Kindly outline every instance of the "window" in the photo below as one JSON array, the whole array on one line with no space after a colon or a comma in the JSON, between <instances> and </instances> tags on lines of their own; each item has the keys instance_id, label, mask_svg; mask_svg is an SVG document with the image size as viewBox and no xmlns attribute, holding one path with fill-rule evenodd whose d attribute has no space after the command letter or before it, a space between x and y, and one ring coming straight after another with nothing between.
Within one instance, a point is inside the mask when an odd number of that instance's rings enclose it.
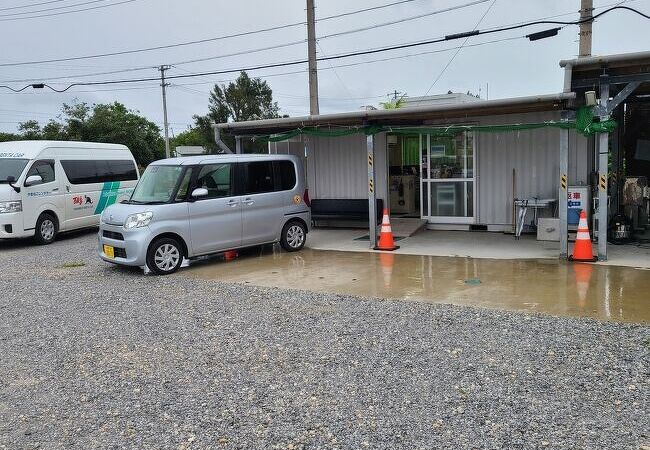
<instances>
[{"instance_id":1,"label":"window","mask_svg":"<svg viewBox=\"0 0 650 450\"><path fill-rule=\"evenodd\" d=\"M2 158L0 166L0 183L8 183L8 179L9 180L13 178L14 181L18 179L22 173L28 162L28 159L10 159Z\"/></svg>"},{"instance_id":2,"label":"window","mask_svg":"<svg viewBox=\"0 0 650 450\"><path fill-rule=\"evenodd\" d=\"M101 183L119 181L126 181L137 180L137 171L134 162L130 160L69 160L60 162L71 184L86 184Z\"/></svg>"},{"instance_id":3,"label":"window","mask_svg":"<svg viewBox=\"0 0 650 450\"><path fill-rule=\"evenodd\" d=\"M290 190L294 189L296 185L296 174L294 164L290 161L275 161L273 163L275 168L275 172L277 179L277 190L283 191Z\"/></svg>"},{"instance_id":4,"label":"window","mask_svg":"<svg viewBox=\"0 0 650 450\"><path fill-rule=\"evenodd\" d=\"M132 203L142 204L163 203L169 202L184 170L183 166L154 165L150 165L144 172L133 193L129 201Z\"/></svg>"},{"instance_id":5,"label":"window","mask_svg":"<svg viewBox=\"0 0 650 450\"><path fill-rule=\"evenodd\" d=\"M204 188L208 190L208 199L222 198L232 196L232 164L218 164L202 166L197 179L196 188Z\"/></svg>"},{"instance_id":6,"label":"window","mask_svg":"<svg viewBox=\"0 0 650 450\"><path fill-rule=\"evenodd\" d=\"M269 161L267 162L255 162L247 163L247 180L245 188L245 194L254 194L272 192L275 190L273 172L273 163Z\"/></svg>"},{"instance_id":7,"label":"window","mask_svg":"<svg viewBox=\"0 0 650 450\"><path fill-rule=\"evenodd\" d=\"M31 167L28 173L27 172L27 177L37 175L41 176L43 184L48 183L55 181L55 176L54 161L36 161Z\"/></svg>"},{"instance_id":8,"label":"window","mask_svg":"<svg viewBox=\"0 0 650 450\"><path fill-rule=\"evenodd\" d=\"M191 168L188 168L186 171L184 176L181 182L176 196L175 201L180 202L185 201L187 196L190 180L191 180L192 172Z\"/></svg>"},{"instance_id":9,"label":"window","mask_svg":"<svg viewBox=\"0 0 650 450\"><path fill-rule=\"evenodd\" d=\"M112 181L128 181L137 180L137 170L134 162L129 160L110 160L109 162L112 179Z\"/></svg>"}]
</instances>

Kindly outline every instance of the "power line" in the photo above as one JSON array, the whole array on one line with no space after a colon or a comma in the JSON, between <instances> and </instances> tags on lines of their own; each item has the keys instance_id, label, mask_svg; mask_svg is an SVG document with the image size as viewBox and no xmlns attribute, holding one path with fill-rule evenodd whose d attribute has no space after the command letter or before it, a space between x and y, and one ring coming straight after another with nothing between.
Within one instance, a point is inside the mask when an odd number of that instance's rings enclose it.
<instances>
[{"instance_id":1,"label":"power line","mask_svg":"<svg viewBox=\"0 0 650 450\"><path fill-rule=\"evenodd\" d=\"M324 21L349 16L355 14L372 11L385 8L407 3L410 3L414 1L419 1L417 0L403 0L395 2L377 6L362 9L351 12L342 13L318 18L317 17L316 21Z\"/></svg>"},{"instance_id":2,"label":"power line","mask_svg":"<svg viewBox=\"0 0 650 450\"><path fill-rule=\"evenodd\" d=\"M68 9L80 6L87 6L85 5L100 3L108 1L109 0L92 0L86 1L80 3L61 6L51 8L47 8L39 10L27 11L13 13L0 15L0 18L27 15L43 12L48 12L57 10Z\"/></svg>"},{"instance_id":3,"label":"power line","mask_svg":"<svg viewBox=\"0 0 650 450\"><path fill-rule=\"evenodd\" d=\"M351 30L347 30L342 32L333 33L328 35L320 36L319 39L326 39L375 29L406 22L443 13L465 8L488 2L489 0L474 0L474 1L460 5L450 7L416 15L372 25L367 26Z\"/></svg>"},{"instance_id":4,"label":"power line","mask_svg":"<svg viewBox=\"0 0 650 450\"><path fill-rule=\"evenodd\" d=\"M293 27L302 26L306 25L306 21L297 22L254 30L208 38L177 43L122 51L80 56L31 61L27 61L8 63L1 63L0 67L8 67L15 66L32 65L57 62L64 62L124 55L145 52L174 48L211 42L239 37L247 36L260 33L275 31ZM351 15L393 6L397 4L407 3L407 1L401 1L364 9L357 10L337 15L317 19L317 21L324 21L334 19L339 17ZM470 6L476 3L476 1L470 4ZM455 9L465 6L461 5ZM132 2L137 0L128 0ZM407 0L410 2L415 0ZM487 0L479 0L482 2ZM328 36L320 38L327 38Z\"/></svg>"},{"instance_id":5,"label":"power line","mask_svg":"<svg viewBox=\"0 0 650 450\"><path fill-rule=\"evenodd\" d=\"M66 76L48 77L25 79L2 80L0 83L23 83L36 82L43 78L47 78L51 81L56 80L64 80L74 78L83 78L95 76L141 71L154 69L159 66L145 66L107 71ZM244 51L228 54L202 58L198 60L177 62L172 64L176 69L181 70L175 65L187 64L193 62L199 62L250 53L262 50L256 49L252 49ZM572 11L564 13L533 19L537 21L549 19L566 15L574 14L576 12ZM304 40L264 48L269 49L277 48L304 43ZM16 64L36 64L42 62L27 62L25 63L12 63L0 64L0 67ZM620 5L620 1L616 3L612 3L595 8L598 9L614 5ZM518 22L505 25L506 27L524 24L527 22ZM349 34L356 30L349 30L342 33L336 33L336 35ZM113 54L105 54L100 56L107 56L119 54L125 54L125 52L117 52ZM475 5L471 2L470 4L458 5L457 9L462 7ZM244 35L260 31L260 30L237 34ZM412 20L422 17L422 15L417 15L410 18ZM273 27L261 31L266 31L279 28ZM236 35L223 36L223 38L238 36ZM483 30L498 29L498 27L494 27ZM50 60L42 63L49 63L57 60ZM394 3L382 6L383 7L395 5ZM321 39L333 36L334 35L328 35L319 39ZM205 42L206 40L201 41L193 41L194 43ZM163 46L155 48L164 48L169 46ZM427 13L429 15L437 12ZM625 0L628 1L637 1L635 0ZM365 28L360 30L365 31ZM179 44L184 45L189 43Z\"/></svg>"},{"instance_id":6,"label":"power line","mask_svg":"<svg viewBox=\"0 0 650 450\"><path fill-rule=\"evenodd\" d=\"M6 7L0 8L0 11L3 11L21 9L28 8L50 4L59 3L64 2L69 0L50 0L43 2L35 3L19 6Z\"/></svg>"},{"instance_id":7,"label":"power line","mask_svg":"<svg viewBox=\"0 0 650 450\"><path fill-rule=\"evenodd\" d=\"M452 56L448 62L435 79L427 91L426 90L425 96L429 94L429 93L453 62L464 46L466 45L470 38L469 34L465 39L461 45ZM496 2L496 0L492 0L492 2L484 13L479 20L473 30L476 31L484 19L490 11Z\"/></svg>"},{"instance_id":8,"label":"power line","mask_svg":"<svg viewBox=\"0 0 650 450\"><path fill-rule=\"evenodd\" d=\"M318 61L326 61L366 55L420 46L449 41L466 37L468 34L474 36L518 29L541 24L578 25L586 20L578 20L573 22L550 21L540 21L530 22L518 25L486 30L477 30L470 32L458 33L435 39L368 50L347 53L317 58ZM272 63L241 68L204 72L182 75L171 75L168 79L179 79L247 71L253 71L257 70L306 64L307 59L293 61ZM141 78L139 79L130 79L84 82L73 82L63 89L56 89L46 84L28 85L19 90L6 86L1 86L16 92L21 92L29 87L40 88L47 87L56 92L65 92L74 86L85 86L108 85L156 81L158 78ZM632 8L621 6L615 6L595 15L589 20L593 20L616 9L629 10L649 20L650 16Z\"/></svg>"},{"instance_id":9,"label":"power line","mask_svg":"<svg viewBox=\"0 0 650 450\"><path fill-rule=\"evenodd\" d=\"M185 75L175 75L167 77L166 79L201 78L206 76L233 73L237 73L243 71L252 71L301 64L306 64L307 60L272 64L260 66L244 68L228 69L217 71L198 73L191 73L189 72ZM127 83L137 83L144 82L159 81L159 78L144 78L140 79L114 80L95 82L86 82L74 83L63 89L56 89L46 84L28 85L20 89L15 89L8 86L0 86L5 87L15 92L20 92L30 87L40 88L47 87L53 91L58 93L67 92L71 87L78 86L109 85ZM333 68L338 68L351 67L375 62L379 62L399 59L427 54L450 51L459 47L455 47L447 49L440 49L414 54L402 55L374 60L358 62L326 67L320 70L325 70ZM324 61L357 55L364 55L377 53L388 50L384 48L380 48L354 53L318 58L319 60ZM524 38L524 36L513 37L469 45L466 47L473 47L492 43ZM403 48L414 47L434 42L440 42L445 40L436 39L435 41L427 41L401 45L398 47ZM288 72L276 74L269 74L263 76L266 78L276 76L294 74L304 74L304 70Z\"/></svg>"},{"instance_id":10,"label":"power line","mask_svg":"<svg viewBox=\"0 0 650 450\"><path fill-rule=\"evenodd\" d=\"M321 68L320 70L332 70L336 68L346 68L381 62L392 61L402 59L452 51L459 47L451 47L449 48L432 50L389 57L336 65ZM137 90L157 90L160 88L159 84L154 84L147 86L142 86L126 88L116 88L74 91L74 94L87 93L128 91ZM202 75L196 77L207 81L184 83L178 83L172 86L179 87L222 83L234 81L232 79L209 80ZM488 41L467 45L464 47L469 48L509 41L524 39L526 36L517 36ZM307 75L306 69L300 70L279 72L264 74L264 78L268 78L291 75ZM57 92L51 91L41 93L30 92L18 94L14 93L0 93L0 95L38 95L57 94ZM378 96L362 97L351 97L350 100L359 100L386 97L383 95ZM283 94L277 96L282 96L296 98L308 98L308 97ZM338 98L330 97L319 97L323 99L335 100ZM183 71L188 74L194 76L193 72ZM210 92L205 92L206 96ZM155 79L159 82L159 78Z\"/></svg>"},{"instance_id":11,"label":"power line","mask_svg":"<svg viewBox=\"0 0 650 450\"><path fill-rule=\"evenodd\" d=\"M37 15L26 17L18 17L6 18L0 19L0 22L16 21L23 20L38 18L50 17L64 15L73 13L82 12L100 9L111 7L134 2L139 0L124 0L117 2L106 5L101 5L90 7L67 11L63 11L55 13L50 13Z\"/></svg>"}]
</instances>

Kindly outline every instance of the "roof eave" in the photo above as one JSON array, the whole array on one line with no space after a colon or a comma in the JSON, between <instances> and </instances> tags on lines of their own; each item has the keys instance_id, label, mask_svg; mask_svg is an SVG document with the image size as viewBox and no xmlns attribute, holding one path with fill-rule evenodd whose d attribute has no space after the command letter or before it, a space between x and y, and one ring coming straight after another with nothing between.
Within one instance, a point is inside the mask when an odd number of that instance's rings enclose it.
<instances>
[{"instance_id":1,"label":"roof eave","mask_svg":"<svg viewBox=\"0 0 650 450\"><path fill-rule=\"evenodd\" d=\"M561 109L566 102L575 98L575 94L571 92L563 93L502 99L447 105L435 105L388 110L382 110L360 111L313 116L309 116L214 124L213 127L228 131L250 134L257 132L279 132L299 127L336 125L361 126L370 123L378 123L390 121L403 122L432 119L469 117L496 114L507 114L540 110L554 110Z\"/></svg>"}]
</instances>

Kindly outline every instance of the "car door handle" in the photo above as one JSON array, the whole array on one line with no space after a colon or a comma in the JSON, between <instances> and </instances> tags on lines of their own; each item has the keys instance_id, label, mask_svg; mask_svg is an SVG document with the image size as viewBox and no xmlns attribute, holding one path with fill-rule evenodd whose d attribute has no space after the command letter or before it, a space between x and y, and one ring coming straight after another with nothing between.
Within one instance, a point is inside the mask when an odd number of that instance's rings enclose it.
<instances>
[{"instance_id":1,"label":"car door handle","mask_svg":"<svg viewBox=\"0 0 650 450\"><path fill-rule=\"evenodd\" d=\"M234 200L229 200L231 201L227 202L227 205L231 207L235 207L235 206L239 205L239 202Z\"/></svg>"},{"instance_id":2,"label":"car door handle","mask_svg":"<svg viewBox=\"0 0 650 450\"><path fill-rule=\"evenodd\" d=\"M243 203L246 205L250 205L254 204L254 200L253 200L249 198L248 198L243 201Z\"/></svg>"},{"instance_id":3,"label":"car door handle","mask_svg":"<svg viewBox=\"0 0 650 450\"><path fill-rule=\"evenodd\" d=\"M52 192L58 192L59 190L59 188L56 188L52 189Z\"/></svg>"}]
</instances>

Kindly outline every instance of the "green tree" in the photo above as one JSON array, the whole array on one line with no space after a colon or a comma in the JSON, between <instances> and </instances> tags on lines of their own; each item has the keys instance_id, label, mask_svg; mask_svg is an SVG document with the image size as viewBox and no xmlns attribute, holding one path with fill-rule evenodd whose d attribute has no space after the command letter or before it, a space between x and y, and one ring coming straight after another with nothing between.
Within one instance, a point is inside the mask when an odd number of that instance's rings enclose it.
<instances>
[{"instance_id":1,"label":"green tree","mask_svg":"<svg viewBox=\"0 0 650 450\"><path fill-rule=\"evenodd\" d=\"M147 165L155 160L164 158L164 142L161 136L159 127L136 112L127 109L123 104L117 102L110 104L102 104L94 105L91 113L84 121L73 117L72 121L80 121L81 140L99 142L118 143L128 146L139 164Z\"/></svg>"},{"instance_id":2,"label":"green tree","mask_svg":"<svg viewBox=\"0 0 650 450\"><path fill-rule=\"evenodd\" d=\"M204 116L194 116L195 128L200 132L211 151L216 151L211 123L223 123L231 121L237 122L242 121L265 119L280 117L278 104L273 99L272 89L267 82L259 78L250 78L246 72L242 71L236 80L226 85L215 85L209 96L208 114ZM248 148L254 151L259 151L265 148L263 142L252 143ZM223 136L224 141L232 150L234 147L234 138L230 136Z\"/></svg>"},{"instance_id":3,"label":"green tree","mask_svg":"<svg viewBox=\"0 0 650 450\"><path fill-rule=\"evenodd\" d=\"M164 158L164 142L161 136L159 127L135 111L129 110L123 104L117 102L109 104L97 104L90 106L86 103L64 104L62 108L62 114L59 121L51 120L42 128L36 120L27 121L19 125L19 139L74 140L81 141L115 143L126 145L132 152L137 162L141 165L147 165L157 159Z\"/></svg>"},{"instance_id":4,"label":"green tree","mask_svg":"<svg viewBox=\"0 0 650 450\"><path fill-rule=\"evenodd\" d=\"M209 142L206 142L205 137L201 131L197 127L189 128L189 129L178 134L178 135L171 139L170 145L172 149L179 146L201 146L205 148L209 146Z\"/></svg>"},{"instance_id":5,"label":"green tree","mask_svg":"<svg viewBox=\"0 0 650 450\"><path fill-rule=\"evenodd\" d=\"M0 142L6 142L20 140L22 137L20 135L12 133L8 133L0 132Z\"/></svg>"},{"instance_id":6,"label":"green tree","mask_svg":"<svg viewBox=\"0 0 650 450\"><path fill-rule=\"evenodd\" d=\"M242 121L265 119L280 117L278 103L273 101L272 90L266 81L257 78L251 79L246 72L241 72L238 78L227 86L215 85L210 95L209 104L209 115L215 122L226 122L230 120L237 122Z\"/></svg>"},{"instance_id":7,"label":"green tree","mask_svg":"<svg viewBox=\"0 0 650 450\"><path fill-rule=\"evenodd\" d=\"M30 120L19 124L18 129L21 135L23 140L38 140L42 139L42 131L39 122L36 120Z\"/></svg>"}]
</instances>

